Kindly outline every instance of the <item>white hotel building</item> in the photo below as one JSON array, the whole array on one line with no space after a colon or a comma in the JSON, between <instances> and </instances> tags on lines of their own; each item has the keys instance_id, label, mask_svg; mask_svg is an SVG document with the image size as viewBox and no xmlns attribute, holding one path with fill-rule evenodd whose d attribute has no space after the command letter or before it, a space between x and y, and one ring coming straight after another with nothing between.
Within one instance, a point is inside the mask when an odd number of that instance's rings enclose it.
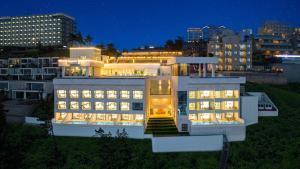
<instances>
[{"instance_id":1,"label":"white hotel building","mask_svg":"<svg viewBox=\"0 0 300 169\"><path fill-rule=\"evenodd\" d=\"M215 66L218 62L218 57L194 57L172 56L172 51L165 55L160 52L146 52L137 56L124 56L117 58L111 58L101 55L100 49L89 47L83 48L70 48L70 58L59 60L59 64L62 68L62 77L54 79L55 103L53 125L54 134L62 136L95 136L95 129L101 128L106 132L110 132L114 135L117 130L125 129L129 138L152 138L153 151L166 151L160 148L165 147L164 142L158 139L174 138L175 143L177 138L185 140L179 142L189 146L189 141L199 144L219 144L225 134L229 141L240 141L245 139L246 125L257 123L258 115L274 115L278 112L276 106L263 94L242 94L240 85L246 82L245 77L226 77L215 73ZM263 104L258 110L258 100L267 100L266 104L271 105L266 111ZM214 150L219 148L207 148L199 146L190 151L203 150ZM190 147L170 148L167 151L174 148L174 151L188 151ZM264 96L268 99L260 99ZM169 136L167 137L156 137L158 136Z\"/></svg>"}]
</instances>

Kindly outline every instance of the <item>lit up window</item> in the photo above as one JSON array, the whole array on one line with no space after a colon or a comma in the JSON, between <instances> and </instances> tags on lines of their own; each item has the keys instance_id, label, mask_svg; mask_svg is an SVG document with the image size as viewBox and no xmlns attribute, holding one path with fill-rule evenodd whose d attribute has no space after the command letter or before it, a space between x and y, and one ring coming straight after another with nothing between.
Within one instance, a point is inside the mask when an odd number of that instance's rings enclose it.
<instances>
[{"instance_id":1,"label":"lit up window","mask_svg":"<svg viewBox=\"0 0 300 169\"><path fill-rule=\"evenodd\" d=\"M58 101L57 106L58 109L66 109L66 102L64 101Z\"/></svg>"},{"instance_id":2,"label":"lit up window","mask_svg":"<svg viewBox=\"0 0 300 169\"><path fill-rule=\"evenodd\" d=\"M205 120L209 120L210 118L210 113L200 113L198 114L199 118L200 119Z\"/></svg>"},{"instance_id":3,"label":"lit up window","mask_svg":"<svg viewBox=\"0 0 300 169\"><path fill-rule=\"evenodd\" d=\"M209 102L207 101L202 101L204 102L200 102L200 108L203 109L209 109Z\"/></svg>"},{"instance_id":4,"label":"lit up window","mask_svg":"<svg viewBox=\"0 0 300 169\"><path fill-rule=\"evenodd\" d=\"M119 93L121 94L121 98L124 99L129 99L130 97L130 91L123 90Z\"/></svg>"},{"instance_id":5,"label":"lit up window","mask_svg":"<svg viewBox=\"0 0 300 169\"><path fill-rule=\"evenodd\" d=\"M70 90L70 98L79 98L79 94L78 90Z\"/></svg>"},{"instance_id":6,"label":"lit up window","mask_svg":"<svg viewBox=\"0 0 300 169\"><path fill-rule=\"evenodd\" d=\"M194 91L189 91L189 99L195 99L196 97L196 92Z\"/></svg>"},{"instance_id":7,"label":"lit up window","mask_svg":"<svg viewBox=\"0 0 300 169\"><path fill-rule=\"evenodd\" d=\"M233 107L233 101L225 101L225 108L228 109L232 109Z\"/></svg>"},{"instance_id":8,"label":"lit up window","mask_svg":"<svg viewBox=\"0 0 300 169\"><path fill-rule=\"evenodd\" d=\"M83 113L72 113L72 119L77 120L83 120L84 118L84 117Z\"/></svg>"},{"instance_id":9,"label":"lit up window","mask_svg":"<svg viewBox=\"0 0 300 169\"><path fill-rule=\"evenodd\" d=\"M107 110L117 110L117 103L115 102L107 102Z\"/></svg>"},{"instance_id":10,"label":"lit up window","mask_svg":"<svg viewBox=\"0 0 300 169\"><path fill-rule=\"evenodd\" d=\"M121 118L123 119L121 120L129 121L133 119L133 115L127 114L122 114Z\"/></svg>"},{"instance_id":11,"label":"lit up window","mask_svg":"<svg viewBox=\"0 0 300 169\"><path fill-rule=\"evenodd\" d=\"M197 115L195 114L189 114L189 120L197 120Z\"/></svg>"},{"instance_id":12,"label":"lit up window","mask_svg":"<svg viewBox=\"0 0 300 169\"><path fill-rule=\"evenodd\" d=\"M107 90L107 98L112 99L116 99L117 97L117 91L113 90L109 90L108 92Z\"/></svg>"},{"instance_id":13,"label":"lit up window","mask_svg":"<svg viewBox=\"0 0 300 169\"><path fill-rule=\"evenodd\" d=\"M79 108L79 103L74 101L71 101L70 104L70 109L73 110L78 110Z\"/></svg>"},{"instance_id":14,"label":"lit up window","mask_svg":"<svg viewBox=\"0 0 300 169\"><path fill-rule=\"evenodd\" d=\"M130 107L128 106L130 105L129 102L121 102L121 110L124 111L129 111Z\"/></svg>"},{"instance_id":15,"label":"lit up window","mask_svg":"<svg viewBox=\"0 0 300 169\"><path fill-rule=\"evenodd\" d=\"M94 97L97 98L104 98L104 91L100 90L95 90L94 93Z\"/></svg>"},{"instance_id":16,"label":"lit up window","mask_svg":"<svg viewBox=\"0 0 300 169\"><path fill-rule=\"evenodd\" d=\"M233 95L233 90L225 90L225 96L228 97L232 97Z\"/></svg>"},{"instance_id":17,"label":"lit up window","mask_svg":"<svg viewBox=\"0 0 300 169\"><path fill-rule=\"evenodd\" d=\"M214 107L215 105L215 109L220 109L221 107L221 103L219 102L215 102Z\"/></svg>"},{"instance_id":18,"label":"lit up window","mask_svg":"<svg viewBox=\"0 0 300 169\"><path fill-rule=\"evenodd\" d=\"M194 103L189 103L189 110L195 110L196 108L196 104Z\"/></svg>"},{"instance_id":19,"label":"lit up window","mask_svg":"<svg viewBox=\"0 0 300 169\"><path fill-rule=\"evenodd\" d=\"M112 114L111 119L111 120L115 121L118 120L118 114Z\"/></svg>"},{"instance_id":20,"label":"lit up window","mask_svg":"<svg viewBox=\"0 0 300 169\"><path fill-rule=\"evenodd\" d=\"M221 120L222 118L222 114L220 113L216 113L215 116L217 120Z\"/></svg>"},{"instance_id":21,"label":"lit up window","mask_svg":"<svg viewBox=\"0 0 300 169\"><path fill-rule=\"evenodd\" d=\"M135 120L143 120L144 118L145 117L141 114L136 114L135 116Z\"/></svg>"},{"instance_id":22,"label":"lit up window","mask_svg":"<svg viewBox=\"0 0 300 169\"><path fill-rule=\"evenodd\" d=\"M97 114L96 117L97 120L100 120L104 121L105 119L105 114Z\"/></svg>"},{"instance_id":23,"label":"lit up window","mask_svg":"<svg viewBox=\"0 0 300 169\"><path fill-rule=\"evenodd\" d=\"M234 114L232 113L226 113L225 116L226 119L229 120L233 120L234 116Z\"/></svg>"},{"instance_id":24,"label":"lit up window","mask_svg":"<svg viewBox=\"0 0 300 169\"><path fill-rule=\"evenodd\" d=\"M82 98L91 98L91 91L89 90L83 90L82 93Z\"/></svg>"},{"instance_id":25,"label":"lit up window","mask_svg":"<svg viewBox=\"0 0 300 169\"><path fill-rule=\"evenodd\" d=\"M201 97L209 97L210 95L210 91L202 91L201 93Z\"/></svg>"},{"instance_id":26,"label":"lit up window","mask_svg":"<svg viewBox=\"0 0 300 169\"><path fill-rule=\"evenodd\" d=\"M66 90L57 90L57 97L60 98L66 98Z\"/></svg>"},{"instance_id":27,"label":"lit up window","mask_svg":"<svg viewBox=\"0 0 300 169\"><path fill-rule=\"evenodd\" d=\"M81 105L82 110L91 110L91 103L89 102L82 102Z\"/></svg>"},{"instance_id":28,"label":"lit up window","mask_svg":"<svg viewBox=\"0 0 300 169\"><path fill-rule=\"evenodd\" d=\"M143 91L133 91L133 98L136 99L143 99Z\"/></svg>"},{"instance_id":29,"label":"lit up window","mask_svg":"<svg viewBox=\"0 0 300 169\"><path fill-rule=\"evenodd\" d=\"M95 110L104 110L104 103L102 102L95 102Z\"/></svg>"}]
</instances>

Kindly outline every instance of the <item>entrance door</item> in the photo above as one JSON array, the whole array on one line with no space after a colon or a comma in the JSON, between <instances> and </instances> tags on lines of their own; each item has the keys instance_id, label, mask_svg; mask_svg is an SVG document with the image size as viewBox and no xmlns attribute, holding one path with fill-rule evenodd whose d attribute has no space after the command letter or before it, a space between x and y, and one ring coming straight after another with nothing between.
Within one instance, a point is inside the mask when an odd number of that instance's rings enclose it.
<instances>
[{"instance_id":1,"label":"entrance door","mask_svg":"<svg viewBox=\"0 0 300 169\"><path fill-rule=\"evenodd\" d=\"M170 98L154 98L150 100L150 112L149 116L152 118L166 117L170 117L172 116L171 111L171 102Z\"/></svg>"}]
</instances>

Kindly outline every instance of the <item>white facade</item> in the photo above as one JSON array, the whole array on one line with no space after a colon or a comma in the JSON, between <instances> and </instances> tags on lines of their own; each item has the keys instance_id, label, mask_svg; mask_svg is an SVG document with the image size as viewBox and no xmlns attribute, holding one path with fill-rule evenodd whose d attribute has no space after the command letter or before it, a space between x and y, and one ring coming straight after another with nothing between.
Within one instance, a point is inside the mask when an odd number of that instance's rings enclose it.
<instances>
[{"instance_id":1,"label":"white facade","mask_svg":"<svg viewBox=\"0 0 300 169\"><path fill-rule=\"evenodd\" d=\"M95 136L95 129L102 128L106 133L110 132L114 135L118 131L125 129L130 138L155 138L156 135L175 135L182 134L186 135L185 141L190 141L187 135L194 136L214 135L218 136L225 135L229 141L241 141L245 139L246 133L246 125L257 123L258 109L258 97L254 96L242 96L240 93L240 85L246 82L245 77L227 77L215 74L215 66L218 62L218 58L210 57L205 58L199 57L171 57L163 64L144 62L144 57L135 57L135 63L120 63L113 61L99 60L92 65L86 67L86 62L90 62L90 59L86 60L79 56L75 64L76 57L71 59L72 64L64 64L69 61L60 62L64 69L72 70L68 75L54 80L54 115L53 124L54 134L62 136ZM82 67L94 71L88 75L77 72L82 71ZM137 62L142 62L145 66L143 69ZM149 69L156 73L149 74ZM160 143L154 144L159 147ZM184 151L179 148L178 151ZM122 60L121 56L118 61Z\"/></svg>"}]
</instances>

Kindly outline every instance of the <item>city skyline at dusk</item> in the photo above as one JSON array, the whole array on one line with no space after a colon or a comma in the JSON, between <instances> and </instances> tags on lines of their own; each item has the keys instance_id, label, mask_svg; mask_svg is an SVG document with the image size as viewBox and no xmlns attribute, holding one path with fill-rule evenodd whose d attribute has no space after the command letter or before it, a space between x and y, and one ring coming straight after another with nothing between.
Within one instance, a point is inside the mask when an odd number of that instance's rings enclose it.
<instances>
[{"instance_id":1,"label":"city skyline at dusk","mask_svg":"<svg viewBox=\"0 0 300 169\"><path fill-rule=\"evenodd\" d=\"M53 2L49 1L41 2L20 1L15 1L5 2L0 8L0 16L16 16L49 13L64 13L74 17L79 31L85 35L90 34L93 38L93 44L106 43L114 43L116 47L122 50L123 48L130 49L143 45L162 45L167 39L173 39L177 36L186 36L186 29L189 27L201 27L207 25L223 25L236 31L246 28L251 28L255 32L258 27L266 20L278 20L295 26L299 26L298 19L299 15L296 8L300 2L292 0L287 2L279 1L268 1L270 0L239 2L213 1L209 2L187 1L182 2L176 1L169 2L153 1L149 2L131 1L124 2L120 1L88 1L84 2L75 0L71 2L65 1Z\"/></svg>"}]
</instances>

